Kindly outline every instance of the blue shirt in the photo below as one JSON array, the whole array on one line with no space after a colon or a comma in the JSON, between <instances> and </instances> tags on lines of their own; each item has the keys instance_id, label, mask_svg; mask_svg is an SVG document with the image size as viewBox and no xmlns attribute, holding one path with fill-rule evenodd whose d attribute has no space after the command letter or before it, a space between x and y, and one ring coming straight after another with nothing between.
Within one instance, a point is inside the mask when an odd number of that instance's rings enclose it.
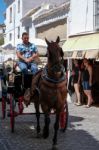
<instances>
[{"instance_id":1,"label":"blue shirt","mask_svg":"<svg viewBox=\"0 0 99 150\"><path fill-rule=\"evenodd\" d=\"M25 45L24 43L20 44L17 45L17 51L21 53L25 58L28 58L32 56L34 52L35 54L37 52L37 48L34 44L29 42L29 44Z\"/></svg>"}]
</instances>

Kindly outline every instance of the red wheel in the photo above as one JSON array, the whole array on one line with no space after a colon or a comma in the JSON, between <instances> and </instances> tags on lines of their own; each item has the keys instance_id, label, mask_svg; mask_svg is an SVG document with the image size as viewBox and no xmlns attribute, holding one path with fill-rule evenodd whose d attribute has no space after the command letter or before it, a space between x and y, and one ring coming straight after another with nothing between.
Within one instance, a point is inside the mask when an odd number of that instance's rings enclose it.
<instances>
[{"instance_id":1,"label":"red wheel","mask_svg":"<svg viewBox=\"0 0 99 150\"><path fill-rule=\"evenodd\" d=\"M67 101L66 103L65 101L64 110L65 111L61 112L60 117L60 128L64 133L66 129L67 129L68 121L68 106Z\"/></svg>"},{"instance_id":2,"label":"red wheel","mask_svg":"<svg viewBox=\"0 0 99 150\"><path fill-rule=\"evenodd\" d=\"M14 105L15 107L14 102L13 96L14 95L10 94L10 121L11 131L13 134L14 130L15 119L14 110Z\"/></svg>"},{"instance_id":3,"label":"red wheel","mask_svg":"<svg viewBox=\"0 0 99 150\"><path fill-rule=\"evenodd\" d=\"M2 97L2 118L5 119L6 113L6 101L5 97Z\"/></svg>"}]
</instances>

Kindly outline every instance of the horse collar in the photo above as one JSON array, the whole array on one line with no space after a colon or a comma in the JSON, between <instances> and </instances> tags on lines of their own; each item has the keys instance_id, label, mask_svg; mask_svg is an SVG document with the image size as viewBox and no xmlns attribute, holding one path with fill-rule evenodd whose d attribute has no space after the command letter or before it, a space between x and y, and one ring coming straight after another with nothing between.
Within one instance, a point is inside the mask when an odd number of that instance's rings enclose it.
<instances>
[{"instance_id":1,"label":"horse collar","mask_svg":"<svg viewBox=\"0 0 99 150\"><path fill-rule=\"evenodd\" d=\"M65 80L66 78L64 72L62 76L59 80L56 80L52 78L48 77L48 72L47 74L48 70L47 66L43 69L42 78L42 79L53 83L59 83Z\"/></svg>"}]
</instances>

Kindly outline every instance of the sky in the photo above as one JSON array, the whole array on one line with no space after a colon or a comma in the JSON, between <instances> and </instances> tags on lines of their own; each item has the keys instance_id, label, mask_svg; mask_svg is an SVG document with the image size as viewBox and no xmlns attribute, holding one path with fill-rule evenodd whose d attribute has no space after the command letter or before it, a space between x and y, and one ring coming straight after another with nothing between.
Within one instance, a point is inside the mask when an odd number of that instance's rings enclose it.
<instances>
[{"instance_id":1,"label":"sky","mask_svg":"<svg viewBox=\"0 0 99 150\"><path fill-rule=\"evenodd\" d=\"M4 2L4 0L0 0L0 24L4 23L4 19L3 14L5 12L6 6Z\"/></svg>"}]
</instances>

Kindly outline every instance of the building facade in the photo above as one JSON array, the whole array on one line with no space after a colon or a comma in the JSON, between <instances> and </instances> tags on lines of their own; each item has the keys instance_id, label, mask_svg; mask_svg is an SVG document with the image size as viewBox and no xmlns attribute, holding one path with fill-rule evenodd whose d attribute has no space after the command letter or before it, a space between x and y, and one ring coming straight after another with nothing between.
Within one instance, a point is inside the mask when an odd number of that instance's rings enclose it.
<instances>
[{"instance_id":1,"label":"building facade","mask_svg":"<svg viewBox=\"0 0 99 150\"><path fill-rule=\"evenodd\" d=\"M25 15L22 19L23 20L21 20L24 27L28 26L27 28L29 32L29 33L31 36L29 36L33 38L33 36L31 35L33 30L35 29L35 34L36 38L45 39L45 37L49 39L50 40L55 40L57 36L60 36L61 40L66 40L67 34L66 35L67 31L66 32L67 28L67 19L69 8L70 3L69 2L65 2L67 3L64 3L58 6L56 6L52 4L46 3L47 4L42 4L41 6L34 9L33 9L26 14Z\"/></svg>"},{"instance_id":2,"label":"building facade","mask_svg":"<svg viewBox=\"0 0 99 150\"><path fill-rule=\"evenodd\" d=\"M31 18L27 18L30 20L26 20L23 22L21 21L25 14L27 14L27 12L34 8L40 7L41 5L45 3L49 3L49 2L53 4L54 5L59 6L60 4L65 2L69 0L57 0L57 3L56 0L40 0L36 1L32 0L26 1L28 0L4 0L7 5L7 7L5 15L6 32L5 33L5 44L11 43L11 44L15 46L20 40L22 33L22 32L26 31L30 33L30 37L35 37L36 35L35 29L33 23L31 25L30 19L31 21Z\"/></svg>"},{"instance_id":3,"label":"building facade","mask_svg":"<svg viewBox=\"0 0 99 150\"><path fill-rule=\"evenodd\" d=\"M67 32L68 38L67 42L64 43L63 47L65 54L66 57L73 58L80 58L84 57L89 58L96 58L98 57L99 49L98 38L99 40L99 0L86 0L88 1L82 0L77 1L75 0L71 0L70 7L70 9L67 21L69 23L67 23L68 28ZM66 52L67 50L68 52L68 53Z\"/></svg>"},{"instance_id":4,"label":"building facade","mask_svg":"<svg viewBox=\"0 0 99 150\"><path fill-rule=\"evenodd\" d=\"M25 31L26 31L24 27L22 26L22 22L20 21L26 12L33 7L34 2L31 0L29 0L29 2L26 0L11 0L9 1L5 0L5 3L6 1L8 8L7 6L6 13L5 23L6 25L5 40L5 44L11 43L12 45L16 46L19 41L20 41L22 33ZM34 35L35 37L35 34L33 31Z\"/></svg>"},{"instance_id":5,"label":"building facade","mask_svg":"<svg viewBox=\"0 0 99 150\"><path fill-rule=\"evenodd\" d=\"M68 36L83 34L93 33L98 31L99 29L99 0L81 0L77 1L75 0L71 0L70 9L70 11L68 17Z\"/></svg>"},{"instance_id":6,"label":"building facade","mask_svg":"<svg viewBox=\"0 0 99 150\"><path fill-rule=\"evenodd\" d=\"M57 36L60 36L61 41L62 41L66 40L67 34L67 17L69 9L69 3L65 3L63 4L62 4L59 6L48 11L43 14L42 14L36 18L33 22L35 26L36 30L36 36L40 38L45 39L45 37L49 39L50 41L52 40L56 40Z\"/></svg>"}]
</instances>

